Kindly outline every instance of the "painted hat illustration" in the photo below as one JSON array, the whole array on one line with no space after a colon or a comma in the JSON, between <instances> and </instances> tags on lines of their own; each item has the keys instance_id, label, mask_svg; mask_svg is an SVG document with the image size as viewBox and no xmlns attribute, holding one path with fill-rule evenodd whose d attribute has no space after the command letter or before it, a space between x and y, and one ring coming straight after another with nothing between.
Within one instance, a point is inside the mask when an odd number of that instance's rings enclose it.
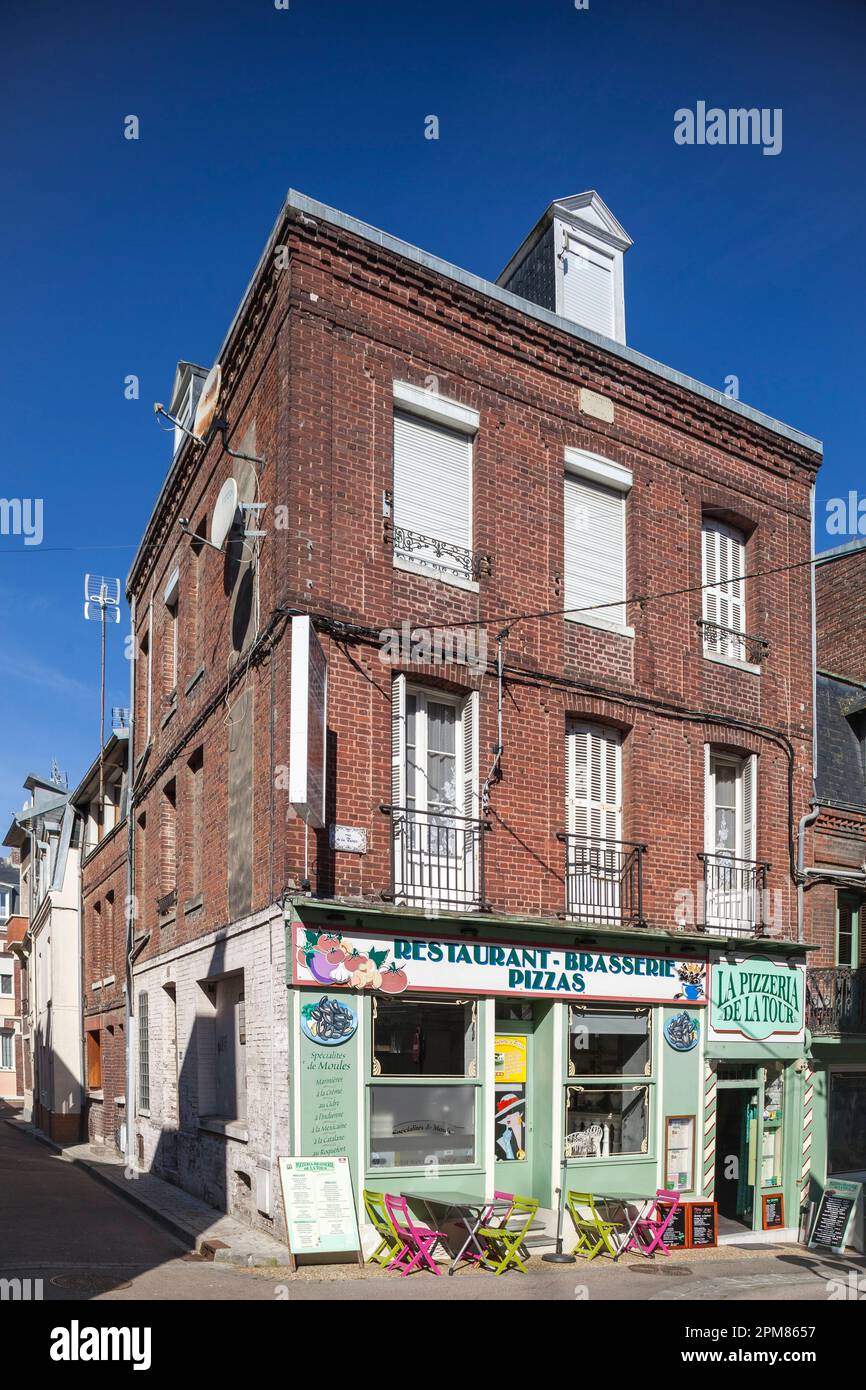
<instances>
[{"instance_id":1,"label":"painted hat illustration","mask_svg":"<svg viewBox=\"0 0 866 1390\"><path fill-rule=\"evenodd\" d=\"M523 1106L523 1099L511 1093L505 1095L497 1102L496 1109L496 1118L500 1119Z\"/></svg>"}]
</instances>

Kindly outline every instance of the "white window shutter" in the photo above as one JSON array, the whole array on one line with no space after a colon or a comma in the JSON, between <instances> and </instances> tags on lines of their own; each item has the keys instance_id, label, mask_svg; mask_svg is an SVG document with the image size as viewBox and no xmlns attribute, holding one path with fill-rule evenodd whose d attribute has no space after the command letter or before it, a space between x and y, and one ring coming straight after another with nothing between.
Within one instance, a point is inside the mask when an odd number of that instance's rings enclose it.
<instances>
[{"instance_id":1,"label":"white window shutter","mask_svg":"<svg viewBox=\"0 0 866 1390\"><path fill-rule=\"evenodd\" d=\"M703 615L705 620L738 633L745 633L745 587L743 578L746 560L744 539L740 533L716 520L709 519L704 522L702 530L703 582ZM706 634L704 644L707 650L741 659L745 657L744 644L734 635L711 632Z\"/></svg>"},{"instance_id":2,"label":"white window shutter","mask_svg":"<svg viewBox=\"0 0 866 1390\"><path fill-rule=\"evenodd\" d=\"M475 820L479 817L478 775L479 761L479 716L480 696L478 691L473 691L466 698L461 709L462 737L462 781L463 787L462 814Z\"/></svg>"},{"instance_id":3,"label":"white window shutter","mask_svg":"<svg viewBox=\"0 0 866 1390\"><path fill-rule=\"evenodd\" d=\"M582 245L570 245L563 260L563 300L565 316L606 337L613 337L615 330L614 297L615 283L613 258Z\"/></svg>"},{"instance_id":4,"label":"white window shutter","mask_svg":"<svg viewBox=\"0 0 866 1390\"><path fill-rule=\"evenodd\" d=\"M566 472L564 492L564 541L565 605L567 609L595 608L590 616L625 626L626 622L625 605L625 492Z\"/></svg>"},{"instance_id":5,"label":"white window shutter","mask_svg":"<svg viewBox=\"0 0 866 1390\"><path fill-rule=\"evenodd\" d=\"M754 861L757 857L756 839L757 821L757 755L751 755L744 760L741 777L742 807L742 857L746 860Z\"/></svg>"},{"instance_id":6,"label":"white window shutter","mask_svg":"<svg viewBox=\"0 0 866 1390\"><path fill-rule=\"evenodd\" d=\"M615 841L621 839L621 736L617 731L605 726L575 723L569 731L570 746L568 759L567 818L568 833L588 837L597 842Z\"/></svg>"},{"instance_id":7,"label":"white window shutter","mask_svg":"<svg viewBox=\"0 0 866 1390\"><path fill-rule=\"evenodd\" d=\"M472 438L468 434L407 413L394 411L394 471L393 520L395 529L404 530L471 552L472 546ZM446 554L436 555L434 548L415 545L410 549L395 548L395 554L465 575L465 568Z\"/></svg>"},{"instance_id":8,"label":"white window shutter","mask_svg":"<svg viewBox=\"0 0 866 1390\"><path fill-rule=\"evenodd\" d=\"M406 677L402 673L395 676L392 682L391 722L392 734L391 793L391 804L396 807L403 807L405 803L406 769Z\"/></svg>"},{"instance_id":9,"label":"white window shutter","mask_svg":"<svg viewBox=\"0 0 866 1390\"><path fill-rule=\"evenodd\" d=\"M704 744L704 851L709 854L715 851L715 790L711 748L711 744Z\"/></svg>"}]
</instances>

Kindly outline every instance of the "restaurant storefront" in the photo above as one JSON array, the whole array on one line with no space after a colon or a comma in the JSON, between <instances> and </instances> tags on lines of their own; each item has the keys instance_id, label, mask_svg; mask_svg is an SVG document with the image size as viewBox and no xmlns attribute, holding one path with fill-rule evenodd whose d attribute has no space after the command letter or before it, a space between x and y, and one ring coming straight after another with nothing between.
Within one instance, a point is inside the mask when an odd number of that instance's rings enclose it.
<instances>
[{"instance_id":1,"label":"restaurant storefront","mask_svg":"<svg viewBox=\"0 0 866 1390\"><path fill-rule=\"evenodd\" d=\"M751 1204L740 1196L738 1222L760 1227L760 1191L783 1191L795 1203L800 1153L794 1137L795 1109L802 1102L796 1066L803 1054L802 1023L793 1027L802 1010L802 993L783 984L798 971L779 953L751 971L756 999L764 977L770 1001L751 1008L774 1016L765 1037L746 1036L770 1025L753 1021L740 978L730 978L727 960L701 935L636 931L603 934L569 923L447 917L302 899L287 908L287 970L294 1154L313 1156L347 1154L357 1197L364 1186L394 1192L455 1190L484 1196L498 1189L537 1198L543 1209L554 1209L564 1159L567 1187L609 1196L650 1196L660 1187L680 1189L684 1199L712 1199L718 1176L713 1141L718 1109L716 1071L733 1065L742 1073L745 1149L737 1132L736 1165L753 1178ZM725 990L713 1000L716 973ZM740 1114L727 1099L721 1110ZM784 994L786 1018L777 1018Z\"/></svg>"}]
</instances>

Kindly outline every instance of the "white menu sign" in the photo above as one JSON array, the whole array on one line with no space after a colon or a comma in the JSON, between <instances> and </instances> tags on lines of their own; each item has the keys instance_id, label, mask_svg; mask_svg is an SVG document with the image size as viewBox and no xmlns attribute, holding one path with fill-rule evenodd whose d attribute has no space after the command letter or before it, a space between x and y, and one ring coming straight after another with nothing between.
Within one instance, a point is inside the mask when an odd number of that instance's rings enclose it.
<instances>
[{"instance_id":1,"label":"white menu sign","mask_svg":"<svg viewBox=\"0 0 866 1390\"><path fill-rule=\"evenodd\" d=\"M360 1251L360 1239L348 1157L343 1156L329 1157L280 1157L279 1166L290 1248L293 1255Z\"/></svg>"}]
</instances>

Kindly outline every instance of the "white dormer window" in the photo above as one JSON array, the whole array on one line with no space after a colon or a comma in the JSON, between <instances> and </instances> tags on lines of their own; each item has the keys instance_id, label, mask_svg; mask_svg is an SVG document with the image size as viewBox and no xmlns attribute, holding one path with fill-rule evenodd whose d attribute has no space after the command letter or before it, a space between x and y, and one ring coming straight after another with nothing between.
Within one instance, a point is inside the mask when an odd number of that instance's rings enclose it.
<instances>
[{"instance_id":1,"label":"white dormer window","mask_svg":"<svg viewBox=\"0 0 866 1390\"><path fill-rule=\"evenodd\" d=\"M176 372L169 413L177 423L174 430L173 452L175 456L188 435L184 431L192 431L193 424L206 373L204 368L185 362L180 362Z\"/></svg>"},{"instance_id":2,"label":"white dormer window","mask_svg":"<svg viewBox=\"0 0 866 1390\"><path fill-rule=\"evenodd\" d=\"M626 340L623 271L623 256L633 242L596 192L590 191L553 202L497 281L500 285L603 337L624 344Z\"/></svg>"}]
</instances>

